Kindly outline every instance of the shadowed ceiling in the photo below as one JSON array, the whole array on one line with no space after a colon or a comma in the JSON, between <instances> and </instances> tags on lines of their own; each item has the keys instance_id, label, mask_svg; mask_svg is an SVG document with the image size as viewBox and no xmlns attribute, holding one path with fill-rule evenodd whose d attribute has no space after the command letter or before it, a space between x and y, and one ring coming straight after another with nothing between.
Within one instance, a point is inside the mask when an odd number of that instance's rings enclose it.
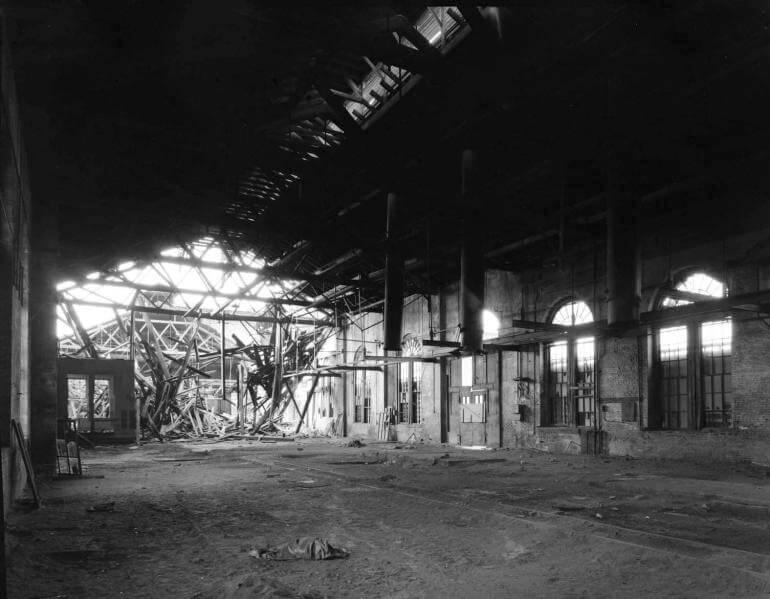
<instances>
[{"instance_id":1,"label":"shadowed ceiling","mask_svg":"<svg viewBox=\"0 0 770 599\"><path fill-rule=\"evenodd\" d=\"M407 214L395 238L406 254L410 291L426 291L457 278L458 235L469 222L482 229L489 266L513 269L542 264L565 246L601 240L606 155L610 149L635 165L629 176L640 196L647 197L644 219L661 218L657 194L678 193L684 201L666 215L666 222L693 218L693 206L711 206L717 191L749 180L755 203L763 199L770 95L768 16L763 8L735 8L730 2L658 4L577 3L567 9L551 1L490 10L463 5L439 14L456 37L437 50L413 44L403 23L417 26L429 7L412 3L262 6L250 1L204 2L200 0L157 3L138 0L109 3L109 10L97 2L7 3L14 54L35 198L58 207L62 272L81 272L151 255L164 246L210 234L261 253L280 271L300 275L372 279L361 301L382 296L376 275L384 266L385 196L390 191L404 196ZM412 75L389 98L365 97L374 107L367 119L351 114L344 102L372 72L371 63ZM473 211L460 201L460 153L467 147L477 151L478 176ZM693 225L708 230L713 221L696 217Z\"/></svg>"}]
</instances>

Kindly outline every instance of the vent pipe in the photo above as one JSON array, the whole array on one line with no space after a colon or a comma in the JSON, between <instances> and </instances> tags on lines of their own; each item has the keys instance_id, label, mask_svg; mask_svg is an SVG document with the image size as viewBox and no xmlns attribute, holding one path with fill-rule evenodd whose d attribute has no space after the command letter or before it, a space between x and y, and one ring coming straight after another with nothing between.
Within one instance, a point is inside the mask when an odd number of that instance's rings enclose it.
<instances>
[{"instance_id":1,"label":"vent pipe","mask_svg":"<svg viewBox=\"0 0 770 599\"><path fill-rule=\"evenodd\" d=\"M638 321L641 298L641 278L640 257L637 239L637 198L632 194L635 187L632 180L633 176L627 169L622 169L617 156L610 154L608 162L608 181L606 232L607 284L607 320L609 325L627 322Z\"/></svg>"},{"instance_id":2,"label":"vent pipe","mask_svg":"<svg viewBox=\"0 0 770 599\"><path fill-rule=\"evenodd\" d=\"M396 232L399 228L399 211L400 199L395 193L389 193L387 197L386 241L384 326L385 335L384 344L384 351L401 351L404 284L404 258L403 253L396 240Z\"/></svg>"},{"instance_id":3,"label":"vent pipe","mask_svg":"<svg viewBox=\"0 0 770 599\"><path fill-rule=\"evenodd\" d=\"M485 281L481 201L478 193L477 176L474 151L466 150L462 153L461 211L464 216L462 223L462 240L460 262L460 309L463 349L470 352L478 352L482 350L483 334L483 318L482 314L484 305Z\"/></svg>"}]
</instances>

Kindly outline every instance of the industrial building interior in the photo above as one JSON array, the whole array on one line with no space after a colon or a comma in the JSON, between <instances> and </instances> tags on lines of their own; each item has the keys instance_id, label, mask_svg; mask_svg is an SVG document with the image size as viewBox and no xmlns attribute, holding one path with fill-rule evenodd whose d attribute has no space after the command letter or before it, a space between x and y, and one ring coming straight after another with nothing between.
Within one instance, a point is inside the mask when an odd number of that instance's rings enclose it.
<instances>
[{"instance_id":1,"label":"industrial building interior","mask_svg":"<svg viewBox=\"0 0 770 599\"><path fill-rule=\"evenodd\" d=\"M770 597L770 368L770 13L761 2L520 2L498 6L429 6L407 2L343 4L119 0L1 0L0 232L0 423L3 561L0 597L38 598L113 597Z\"/></svg>"}]
</instances>

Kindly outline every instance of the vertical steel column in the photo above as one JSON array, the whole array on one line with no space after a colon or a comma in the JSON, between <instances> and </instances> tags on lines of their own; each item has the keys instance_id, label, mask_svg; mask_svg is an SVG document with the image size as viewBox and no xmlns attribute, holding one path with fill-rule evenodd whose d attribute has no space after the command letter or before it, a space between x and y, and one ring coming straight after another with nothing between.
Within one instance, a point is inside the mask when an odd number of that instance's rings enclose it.
<instances>
[{"instance_id":1,"label":"vertical steel column","mask_svg":"<svg viewBox=\"0 0 770 599\"><path fill-rule=\"evenodd\" d=\"M7 589L6 574L7 566L6 551L5 498L5 491L3 477L2 456L0 453L0 599L7 599ZM0 447L2 447L2 441L0 438Z\"/></svg>"},{"instance_id":2,"label":"vertical steel column","mask_svg":"<svg viewBox=\"0 0 770 599\"><path fill-rule=\"evenodd\" d=\"M483 319L482 314L485 296L485 272L484 268L482 224L482 210L477 192L475 158L474 152L466 149L462 155L462 185L461 192L462 204L461 209L465 216L462 223L462 241L460 261L460 308L463 348L468 351L477 352L482 350L483 330Z\"/></svg>"},{"instance_id":3,"label":"vertical steel column","mask_svg":"<svg viewBox=\"0 0 770 599\"><path fill-rule=\"evenodd\" d=\"M133 309L130 311L129 330L129 358L131 362L132 370L132 377L134 377L136 368L135 359L135 342L134 338L135 332L135 313ZM141 424L140 420L141 416L141 397L137 394L134 399L135 417L135 435L136 445L140 444L141 438ZM132 379L132 388L134 387Z\"/></svg>"},{"instance_id":4,"label":"vertical steel column","mask_svg":"<svg viewBox=\"0 0 770 599\"><path fill-rule=\"evenodd\" d=\"M277 321L275 329L274 350L274 377L272 389L271 413L269 417L272 418L272 411L279 405L282 386L282 366L283 344L283 331L281 323Z\"/></svg>"},{"instance_id":5,"label":"vertical steel column","mask_svg":"<svg viewBox=\"0 0 770 599\"><path fill-rule=\"evenodd\" d=\"M636 205L638 192L637 188L636 157L630 152L621 152L625 139L623 107L616 91L618 75L614 72L623 65L610 64L608 73L606 103L607 120L606 165L607 202L606 230L607 290L607 317L608 325L638 320L641 297L641 269L639 265L640 257L637 242Z\"/></svg>"},{"instance_id":6,"label":"vertical steel column","mask_svg":"<svg viewBox=\"0 0 770 599\"><path fill-rule=\"evenodd\" d=\"M607 232L607 278L608 304L607 317L609 326L618 323L638 320L641 291L641 281L639 263L639 253L636 241L635 199L630 192L632 184L628 179L631 175L627 172L621 171L617 156L611 154L608 159Z\"/></svg>"},{"instance_id":7,"label":"vertical steel column","mask_svg":"<svg viewBox=\"0 0 770 599\"><path fill-rule=\"evenodd\" d=\"M226 393L225 388L226 384L225 377L225 319L223 314L221 319L220 340L220 359L221 375L222 395L223 403L225 402L226 396L225 398ZM223 406L220 406L220 409L223 409Z\"/></svg>"},{"instance_id":8,"label":"vertical steel column","mask_svg":"<svg viewBox=\"0 0 770 599\"><path fill-rule=\"evenodd\" d=\"M135 312L133 309L130 311L129 328L129 359L133 362L135 359L135 343L134 339L135 325Z\"/></svg>"},{"instance_id":9,"label":"vertical steel column","mask_svg":"<svg viewBox=\"0 0 770 599\"><path fill-rule=\"evenodd\" d=\"M349 391L348 386L349 384L347 371L342 371L342 378L339 380L342 387L342 437L348 437L348 405ZM342 361L344 364L347 360L347 326L345 326L340 329L342 334Z\"/></svg>"},{"instance_id":10,"label":"vertical steel column","mask_svg":"<svg viewBox=\"0 0 770 599\"><path fill-rule=\"evenodd\" d=\"M236 425L239 431L243 432L244 427L243 408L243 400L241 387L242 371L242 366L239 362L236 369L236 413L237 411L236 420Z\"/></svg>"},{"instance_id":11,"label":"vertical steel column","mask_svg":"<svg viewBox=\"0 0 770 599\"><path fill-rule=\"evenodd\" d=\"M404 280L404 257L395 240L400 221L399 209L400 199L395 193L389 193L387 197L386 240L385 283L384 328L385 333L384 351L400 351L401 347L403 308Z\"/></svg>"}]
</instances>

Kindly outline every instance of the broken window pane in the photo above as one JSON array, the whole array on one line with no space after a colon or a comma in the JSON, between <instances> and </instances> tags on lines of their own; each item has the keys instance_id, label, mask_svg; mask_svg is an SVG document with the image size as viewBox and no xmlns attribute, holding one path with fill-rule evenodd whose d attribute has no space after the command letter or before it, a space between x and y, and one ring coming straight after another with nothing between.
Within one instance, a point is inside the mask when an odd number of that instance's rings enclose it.
<instances>
[{"instance_id":1,"label":"broken window pane","mask_svg":"<svg viewBox=\"0 0 770 599\"><path fill-rule=\"evenodd\" d=\"M68 417L73 420L78 419L87 419L89 416L87 378L85 375L67 375L67 382Z\"/></svg>"},{"instance_id":2,"label":"broken window pane","mask_svg":"<svg viewBox=\"0 0 770 599\"><path fill-rule=\"evenodd\" d=\"M111 418L112 410L113 387L111 377L94 377L94 384L93 409L94 418Z\"/></svg>"}]
</instances>

